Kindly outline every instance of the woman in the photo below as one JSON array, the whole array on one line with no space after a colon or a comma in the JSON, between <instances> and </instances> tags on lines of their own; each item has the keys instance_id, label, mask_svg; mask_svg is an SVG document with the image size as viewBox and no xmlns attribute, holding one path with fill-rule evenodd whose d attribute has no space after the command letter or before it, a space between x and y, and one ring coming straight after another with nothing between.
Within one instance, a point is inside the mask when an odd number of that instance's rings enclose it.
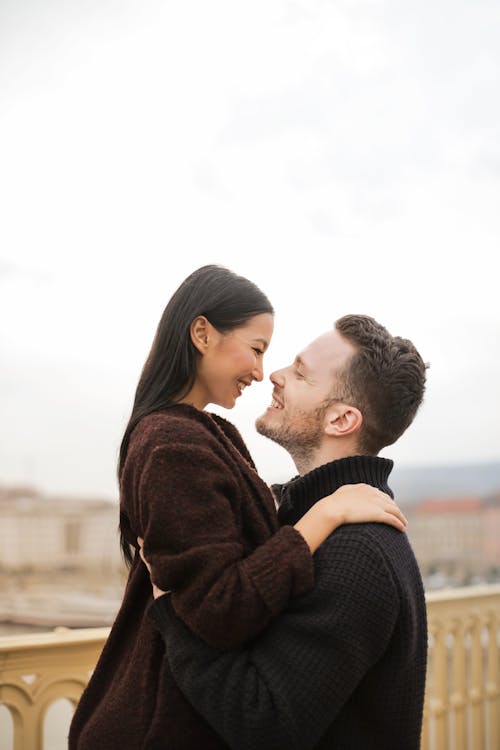
<instances>
[{"instance_id":1,"label":"woman","mask_svg":"<svg viewBox=\"0 0 500 750\"><path fill-rule=\"evenodd\" d=\"M232 649L258 634L285 608L290 598L310 590L313 585L312 553L341 522L383 520L403 530L405 520L392 500L374 488L361 485L344 487L318 503L293 527L278 527L272 495L259 476L238 431L227 421L203 410L211 402L231 409L245 388L263 377L262 360L273 333L273 310L265 295L250 282L218 266L206 266L189 275L168 303L140 379L131 416L121 445L119 466L121 545L131 568L122 605L92 677L77 708L70 730L70 750L180 748L184 747L221 748L225 745L187 702L172 679L161 639L145 616L152 597L149 575L138 553L136 537L144 538L144 553L151 566L153 580L161 590L171 590L174 611L196 635L218 649Z\"/></svg>"}]
</instances>

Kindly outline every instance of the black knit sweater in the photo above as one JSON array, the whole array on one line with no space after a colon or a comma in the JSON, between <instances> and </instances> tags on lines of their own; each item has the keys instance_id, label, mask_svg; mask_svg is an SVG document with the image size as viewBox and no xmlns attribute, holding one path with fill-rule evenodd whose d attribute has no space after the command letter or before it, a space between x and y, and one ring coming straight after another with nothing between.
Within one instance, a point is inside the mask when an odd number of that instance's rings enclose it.
<instances>
[{"instance_id":1,"label":"black knit sweater","mask_svg":"<svg viewBox=\"0 0 500 750\"><path fill-rule=\"evenodd\" d=\"M367 523L339 527L315 553L315 590L297 598L248 648L221 654L202 643L175 617L168 595L160 598L151 607L148 614L165 639L167 654L174 678L188 699L232 748L240 750L304 750L310 748L340 750L419 750L427 652L426 608L421 577L406 534L384 524ZM380 458L356 456L329 463L279 488L281 523L292 524L317 500L345 483L366 482L388 492L387 480L393 462Z\"/></svg>"}]
</instances>

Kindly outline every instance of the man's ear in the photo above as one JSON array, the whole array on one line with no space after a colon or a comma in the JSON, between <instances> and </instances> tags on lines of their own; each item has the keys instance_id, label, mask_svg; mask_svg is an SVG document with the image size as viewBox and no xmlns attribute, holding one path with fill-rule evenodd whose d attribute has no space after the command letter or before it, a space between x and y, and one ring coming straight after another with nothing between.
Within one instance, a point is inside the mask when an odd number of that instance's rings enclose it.
<instances>
[{"instance_id":1,"label":"man's ear","mask_svg":"<svg viewBox=\"0 0 500 750\"><path fill-rule=\"evenodd\" d=\"M212 327L210 323L205 316L197 316L192 322L190 328L190 335L192 343L201 354L205 353L208 347L210 340L210 335Z\"/></svg>"},{"instance_id":2,"label":"man's ear","mask_svg":"<svg viewBox=\"0 0 500 750\"><path fill-rule=\"evenodd\" d=\"M325 417L325 433L330 436L339 438L354 434L360 430L363 420L362 412L354 406L340 402L332 404L327 410Z\"/></svg>"}]
</instances>

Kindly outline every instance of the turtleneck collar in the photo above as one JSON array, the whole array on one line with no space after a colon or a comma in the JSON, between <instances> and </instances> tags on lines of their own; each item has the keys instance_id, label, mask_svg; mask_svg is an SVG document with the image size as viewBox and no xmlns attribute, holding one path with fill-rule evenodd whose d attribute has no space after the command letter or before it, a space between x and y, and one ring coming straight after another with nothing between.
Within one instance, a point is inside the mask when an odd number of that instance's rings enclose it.
<instances>
[{"instance_id":1,"label":"turtleneck collar","mask_svg":"<svg viewBox=\"0 0 500 750\"><path fill-rule=\"evenodd\" d=\"M378 457L357 455L336 460L323 465L302 476L297 476L284 485L274 485L273 489L279 505L278 517L281 524L293 524L315 503L323 497L332 493L343 485L348 484L367 483L387 493L392 497L393 493L387 483L388 478L393 466L393 460Z\"/></svg>"}]
</instances>

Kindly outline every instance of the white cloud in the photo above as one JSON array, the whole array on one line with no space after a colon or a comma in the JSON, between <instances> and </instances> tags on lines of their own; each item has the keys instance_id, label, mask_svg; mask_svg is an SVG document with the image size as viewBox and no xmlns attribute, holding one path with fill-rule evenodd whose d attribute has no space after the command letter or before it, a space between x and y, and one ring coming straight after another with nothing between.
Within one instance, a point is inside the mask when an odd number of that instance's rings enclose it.
<instances>
[{"instance_id":1,"label":"white cloud","mask_svg":"<svg viewBox=\"0 0 500 750\"><path fill-rule=\"evenodd\" d=\"M0 139L1 178L0 348L7 365L1 372L0 477L22 479L36 463L36 478L48 488L113 492L116 448L139 372L164 305L180 281L198 265L219 261L258 282L274 301L278 320L268 368L279 366L342 313L357 311L373 314L395 332L412 338L431 363L428 399L412 431L390 452L404 462L498 458L498 352L499 314L494 266L500 232L498 193L500 176L498 6L485 1L405 3L359 0L296 2L260 0L247 6L227 1L170 3L137 0L38 4L20 0L2 3L0 26ZM252 433L253 416L266 404L268 392L264 384L246 397L233 415L253 446L261 470L292 470L280 450ZM464 428L463 406L478 416Z\"/></svg>"}]
</instances>

